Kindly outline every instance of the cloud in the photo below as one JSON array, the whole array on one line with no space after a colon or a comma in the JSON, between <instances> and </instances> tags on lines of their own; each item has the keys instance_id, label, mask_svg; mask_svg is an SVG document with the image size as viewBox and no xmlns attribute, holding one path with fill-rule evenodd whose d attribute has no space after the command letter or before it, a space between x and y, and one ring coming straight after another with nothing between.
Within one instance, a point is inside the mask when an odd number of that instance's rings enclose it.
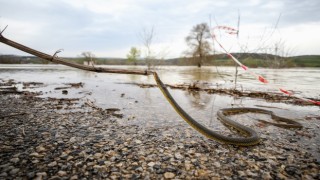
<instances>
[{"instance_id":1,"label":"cloud","mask_svg":"<svg viewBox=\"0 0 320 180\"><path fill-rule=\"evenodd\" d=\"M254 50L259 40L265 33L270 34L276 26L276 31L268 41L269 45L281 38L291 42L295 39L299 45L304 43L304 47L297 46L301 54L311 53L320 55L319 43L310 37L319 26L320 16L320 1L316 0L303 1L293 0L286 0L280 1L272 0L268 1L256 0L241 1L235 0L201 0L197 1L191 0L113 0L88 0L0 0L0 28L4 28L8 23L9 27L5 33L7 37L46 52L51 53L60 48L66 49L62 55L75 56L89 50L103 56L125 57L131 46L141 47L142 43L138 34L145 28L155 27L156 35L153 46L157 52L163 49L169 49L169 57L177 57L187 48L185 44L184 39L194 25L204 22L208 22L211 15L212 27L217 24L237 27L238 11L241 17L240 29L241 33L241 42L248 44L248 48ZM9 48L0 43L0 53L8 53L21 54L21 52ZM227 46L233 41L224 42ZM275 25L280 15L280 22ZM298 32L294 29L302 29ZM233 49L237 49L233 44ZM288 32L289 28L293 31ZM298 33L299 38L295 37Z\"/></svg>"}]
</instances>

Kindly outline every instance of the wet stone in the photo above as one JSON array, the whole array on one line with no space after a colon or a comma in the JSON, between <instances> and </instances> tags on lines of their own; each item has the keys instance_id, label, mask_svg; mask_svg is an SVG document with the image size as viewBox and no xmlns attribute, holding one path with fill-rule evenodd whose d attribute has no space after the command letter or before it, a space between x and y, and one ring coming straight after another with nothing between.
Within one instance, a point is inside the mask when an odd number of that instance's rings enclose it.
<instances>
[{"instance_id":1,"label":"wet stone","mask_svg":"<svg viewBox=\"0 0 320 180\"><path fill-rule=\"evenodd\" d=\"M53 162L52 162L47 165L48 167L52 167L57 166L57 162L55 161Z\"/></svg>"},{"instance_id":2,"label":"wet stone","mask_svg":"<svg viewBox=\"0 0 320 180\"><path fill-rule=\"evenodd\" d=\"M9 160L11 161L9 162L16 163L17 163L21 160L18 158L13 158Z\"/></svg>"},{"instance_id":3,"label":"wet stone","mask_svg":"<svg viewBox=\"0 0 320 180\"><path fill-rule=\"evenodd\" d=\"M296 175L294 174L300 175L301 173L299 169L295 166L289 165L290 166L286 166L285 169L286 173L290 175Z\"/></svg>"},{"instance_id":4,"label":"wet stone","mask_svg":"<svg viewBox=\"0 0 320 180\"><path fill-rule=\"evenodd\" d=\"M5 172L2 172L0 175L0 177L7 177L9 175Z\"/></svg>"},{"instance_id":5,"label":"wet stone","mask_svg":"<svg viewBox=\"0 0 320 180\"><path fill-rule=\"evenodd\" d=\"M131 125L127 125L127 120L113 117L102 109L96 109L84 104L81 108L70 111L66 110L61 111L54 108L57 104L63 107L68 107L69 100L53 100L37 98L15 98L0 95L0 114L8 114L12 112L29 112L33 115L24 116L23 124L26 136L21 136L21 117L17 116L9 118L0 118L0 139L8 145L0 147L3 152L0 157L0 179L133 179L278 179L319 179L319 161L316 150L312 152L299 143L290 143L289 140L294 132L278 128L272 130L271 126L256 128L263 134L267 134L260 144L250 147L240 147L221 144L215 141L209 140L199 134L182 121L173 122L180 125L172 129L171 122L169 127L162 127L162 116L152 117L159 118L159 124L153 124L146 121L140 125L138 118L130 120ZM320 125L319 121L313 121L313 125L305 124L310 132L318 137L314 124ZM218 127L220 133L225 132ZM245 117L245 123L249 122ZM188 132L187 138L184 132ZM14 136L15 141L11 141Z\"/></svg>"},{"instance_id":6,"label":"wet stone","mask_svg":"<svg viewBox=\"0 0 320 180\"><path fill-rule=\"evenodd\" d=\"M175 177L175 174L171 172L166 172L165 174L164 172L164 177L167 179L171 179Z\"/></svg>"},{"instance_id":7,"label":"wet stone","mask_svg":"<svg viewBox=\"0 0 320 180\"><path fill-rule=\"evenodd\" d=\"M36 174L35 172L28 172L27 175L28 178L34 178Z\"/></svg>"},{"instance_id":8,"label":"wet stone","mask_svg":"<svg viewBox=\"0 0 320 180\"><path fill-rule=\"evenodd\" d=\"M57 175L58 174L61 178L62 177L67 175L67 172L65 171L60 171L62 170L58 171Z\"/></svg>"}]
</instances>

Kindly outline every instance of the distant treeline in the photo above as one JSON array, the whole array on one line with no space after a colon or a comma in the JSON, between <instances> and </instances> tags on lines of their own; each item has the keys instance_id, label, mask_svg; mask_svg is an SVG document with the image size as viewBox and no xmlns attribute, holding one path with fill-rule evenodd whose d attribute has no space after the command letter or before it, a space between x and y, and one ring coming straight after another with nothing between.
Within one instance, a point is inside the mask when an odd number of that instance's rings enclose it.
<instances>
[{"instance_id":1,"label":"distant treeline","mask_svg":"<svg viewBox=\"0 0 320 180\"><path fill-rule=\"evenodd\" d=\"M308 55L287 57L283 57L267 54L245 53L234 53L233 55L239 59L244 64L250 67L265 67L276 68L299 67L320 67L320 55ZM50 64L51 62L32 56L1 55L0 56L0 64ZM191 66L196 65L197 59L190 57L180 57L182 58L166 59L161 60L157 59L151 60L151 64L158 66L164 65L175 66ZM218 54L216 55L211 55L207 57L203 60L202 65L209 66L235 66L234 62L224 54ZM102 65L132 65L127 59L121 58L94 58L95 64ZM79 57L75 58L64 58L64 59L78 63L82 64L86 59ZM146 65L146 60L138 60L136 64L139 65Z\"/></svg>"}]
</instances>

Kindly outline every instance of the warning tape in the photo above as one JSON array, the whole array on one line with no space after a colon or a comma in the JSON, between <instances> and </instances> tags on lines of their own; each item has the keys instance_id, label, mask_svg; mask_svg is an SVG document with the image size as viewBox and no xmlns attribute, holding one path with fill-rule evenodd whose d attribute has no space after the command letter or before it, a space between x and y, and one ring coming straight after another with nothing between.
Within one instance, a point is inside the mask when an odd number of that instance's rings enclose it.
<instances>
[{"instance_id":1,"label":"warning tape","mask_svg":"<svg viewBox=\"0 0 320 180\"><path fill-rule=\"evenodd\" d=\"M216 31L214 30L224 30L225 33L232 35L238 34L238 30L227 26L217 26L212 29L212 33L211 33L213 40L217 42L218 44L222 49L228 56L230 58L235 62L245 71L249 73L253 76L259 81L264 84L272 87L289 96L295 97L301 100L318 105L320 106L320 102L318 101L313 100L305 98L293 93L294 92L285 89L281 87L275 86L274 84L270 84L268 80L262 76L257 74L252 71L246 66L243 64L236 58L224 48L220 42L218 41L214 32Z\"/></svg>"}]
</instances>

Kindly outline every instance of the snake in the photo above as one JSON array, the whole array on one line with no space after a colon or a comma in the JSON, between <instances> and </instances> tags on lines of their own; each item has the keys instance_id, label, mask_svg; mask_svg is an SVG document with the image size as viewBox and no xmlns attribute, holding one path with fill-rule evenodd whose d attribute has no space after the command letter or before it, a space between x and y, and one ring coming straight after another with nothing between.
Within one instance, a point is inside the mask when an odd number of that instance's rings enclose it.
<instances>
[{"instance_id":1,"label":"snake","mask_svg":"<svg viewBox=\"0 0 320 180\"><path fill-rule=\"evenodd\" d=\"M154 70L153 75L158 87L161 91L167 100L172 106L175 110L190 126L209 139L217 141L221 143L242 146L249 146L256 145L260 143L260 138L256 131L233 120L227 116L231 114L246 113L251 112L265 114L270 115L272 119L278 121L284 122L287 124L280 123L276 123L260 120L260 121L284 128L301 128L303 127L300 123L293 120L275 115L272 111L267 110L258 108L245 107L233 108L228 108L218 109L217 116L222 122L224 124L232 127L239 131L240 133L245 135L245 137L233 137L225 136L214 131L208 128L194 119L187 113L181 107L175 100L170 93L166 87L166 85L162 82L157 73Z\"/></svg>"}]
</instances>

